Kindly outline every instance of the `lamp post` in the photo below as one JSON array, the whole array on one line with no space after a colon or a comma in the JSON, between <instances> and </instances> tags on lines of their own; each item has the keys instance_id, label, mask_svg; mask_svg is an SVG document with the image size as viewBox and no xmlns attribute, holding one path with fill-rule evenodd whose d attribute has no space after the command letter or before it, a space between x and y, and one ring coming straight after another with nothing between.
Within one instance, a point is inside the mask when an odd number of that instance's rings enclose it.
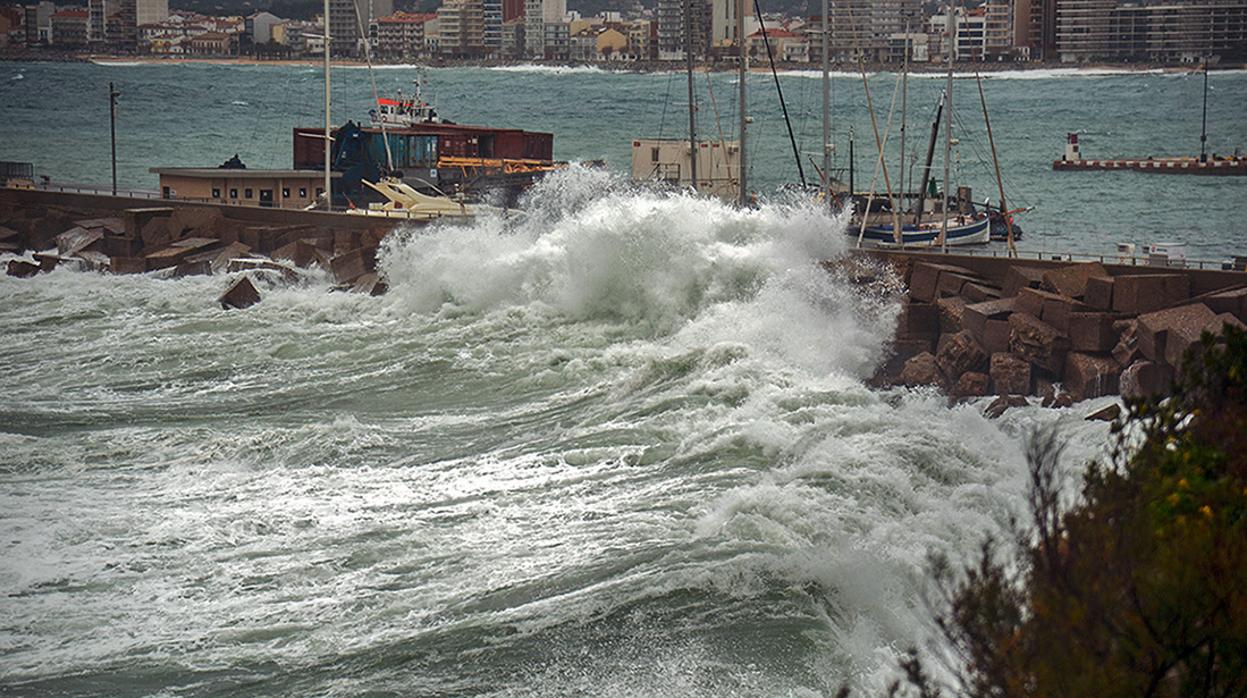
<instances>
[{"instance_id":1,"label":"lamp post","mask_svg":"<svg viewBox=\"0 0 1247 698\"><path fill-rule=\"evenodd\" d=\"M117 196L117 165L116 142L116 114L117 98L122 94L115 89L114 83L110 82L109 87L110 117L111 149L112 196Z\"/></svg>"}]
</instances>

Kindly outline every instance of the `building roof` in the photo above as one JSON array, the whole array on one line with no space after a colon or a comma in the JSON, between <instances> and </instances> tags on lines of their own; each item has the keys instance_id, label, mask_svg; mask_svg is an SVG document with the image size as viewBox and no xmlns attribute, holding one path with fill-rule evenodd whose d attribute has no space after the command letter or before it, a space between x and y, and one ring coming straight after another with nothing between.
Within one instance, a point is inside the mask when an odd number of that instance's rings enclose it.
<instances>
[{"instance_id":1,"label":"building roof","mask_svg":"<svg viewBox=\"0 0 1247 698\"><path fill-rule=\"evenodd\" d=\"M211 167L207 168L177 167L151 167L148 172L163 175L174 175L199 178L232 178L236 179L257 178L280 178L323 177L323 170L315 169L239 169ZM341 177L342 173L338 172L331 172L331 177Z\"/></svg>"},{"instance_id":2,"label":"building roof","mask_svg":"<svg viewBox=\"0 0 1247 698\"><path fill-rule=\"evenodd\" d=\"M87 9L65 9L57 11L53 15L53 17L74 18L85 18L89 17L89 13Z\"/></svg>"},{"instance_id":3,"label":"building roof","mask_svg":"<svg viewBox=\"0 0 1247 698\"><path fill-rule=\"evenodd\" d=\"M401 23L422 24L436 18L436 13L418 13L396 12L394 14L378 19L378 23L395 24Z\"/></svg>"},{"instance_id":4,"label":"building roof","mask_svg":"<svg viewBox=\"0 0 1247 698\"><path fill-rule=\"evenodd\" d=\"M805 38L801 35L781 28L767 28L765 33L766 33L767 38ZM751 34L749 38L756 37L761 38L763 34L762 30L758 30Z\"/></svg>"}]
</instances>

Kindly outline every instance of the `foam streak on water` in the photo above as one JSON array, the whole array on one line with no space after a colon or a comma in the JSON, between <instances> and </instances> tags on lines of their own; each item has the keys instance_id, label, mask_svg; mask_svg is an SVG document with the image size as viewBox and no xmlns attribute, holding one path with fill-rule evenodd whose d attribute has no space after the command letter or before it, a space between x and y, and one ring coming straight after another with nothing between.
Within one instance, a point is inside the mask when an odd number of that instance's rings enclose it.
<instances>
[{"instance_id":1,"label":"foam streak on water","mask_svg":"<svg viewBox=\"0 0 1247 698\"><path fill-rule=\"evenodd\" d=\"M227 278L112 277L62 270L30 280L0 279L6 340L0 348L0 558L0 685L22 692L131 694L225 692L352 695L371 690L412 694L815 695L841 684L881 687L899 650L926 637L920 578L930 550L964 557L1020 510L1023 469L1019 433L1030 424L1064 418L1077 460L1105 435L1076 416L1018 409L997 424L926 393L878 393L863 386L895 321L895 300L849 288L814 263L843 254L838 222L802 206L739 212L706 200L633 191L599 172L572 170L534 191L527 220L405 231L382 252L393 289L382 299L330 292L324 279L291 288L264 285L262 303L247 311L221 311L213 302Z\"/></svg>"}]
</instances>

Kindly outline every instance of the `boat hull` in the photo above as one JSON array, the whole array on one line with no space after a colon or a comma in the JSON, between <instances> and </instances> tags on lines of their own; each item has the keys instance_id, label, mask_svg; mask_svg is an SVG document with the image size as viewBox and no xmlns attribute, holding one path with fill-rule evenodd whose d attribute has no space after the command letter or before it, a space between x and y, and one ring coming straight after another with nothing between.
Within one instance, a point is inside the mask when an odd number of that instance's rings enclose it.
<instances>
[{"instance_id":1,"label":"boat hull","mask_svg":"<svg viewBox=\"0 0 1247 698\"><path fill-rule=\"evenodd\" d=\"M953 246L984 244L990 241L990 220L984 215L970 221L947 226L946 245ZM922 226L902 225L902 240L899 246L927 247L939 245L941 228L940 224L923 224ZM897 246L892 225L866 227L862 240L882 246Z\"/></svg>"}]
</instances>

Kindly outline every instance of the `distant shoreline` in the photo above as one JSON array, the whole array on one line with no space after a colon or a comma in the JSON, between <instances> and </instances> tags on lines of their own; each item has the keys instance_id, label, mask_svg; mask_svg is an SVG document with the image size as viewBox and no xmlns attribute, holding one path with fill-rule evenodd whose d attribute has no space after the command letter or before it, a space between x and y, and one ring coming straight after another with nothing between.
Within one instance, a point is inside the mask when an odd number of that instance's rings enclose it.
<instances>
[{"instance_id":1,"label":"distant shoreline","mask_svg":"<svg viewBox=\"0 0 1247 698\"><path fill-rule=\"evenodd\" d=\"M289 59L258 59L250 57L181 57L123 56L23 50L0 52L0 61L61 62L85 62L100 65L144 65L195 64L233 66L289 66L317 67L323 64L321 59L312 57ZM456 67L532 69L538 70L599 71L605 73L683 72L684 63L664 61L642 62L594 63L528 60L435 60L416 63L404 61L375 61L374 66L387 68L404 67L452 68ZM1094 74L1101 72L1136 73L1187 73L1198 69L1195 65L1120 63L1071 64L1066 63L956 63L953 67L955 73L979 72L984 73L1059 71L1065 75ZM822 68L816 63L783 63L776 66L781 72L819 72ZM947 69L947 65L931 64L910 65L910 72L920 74L943 74ZM696 67L701 71L727 72L736 70L730 63L703 62ZM898 66L893 64L871 63L864 66L868 73L898 73ZM362 68L368 65L364 60L334 58L333 67ZM1246 70L1247 64L1222 64L1209 67L1212 72ZM857 73L858 65L840 63L832 67L833 73ZM769 66L755 64L750 69L755 72L768 72Z\"/></svg>"}]
</instances>

